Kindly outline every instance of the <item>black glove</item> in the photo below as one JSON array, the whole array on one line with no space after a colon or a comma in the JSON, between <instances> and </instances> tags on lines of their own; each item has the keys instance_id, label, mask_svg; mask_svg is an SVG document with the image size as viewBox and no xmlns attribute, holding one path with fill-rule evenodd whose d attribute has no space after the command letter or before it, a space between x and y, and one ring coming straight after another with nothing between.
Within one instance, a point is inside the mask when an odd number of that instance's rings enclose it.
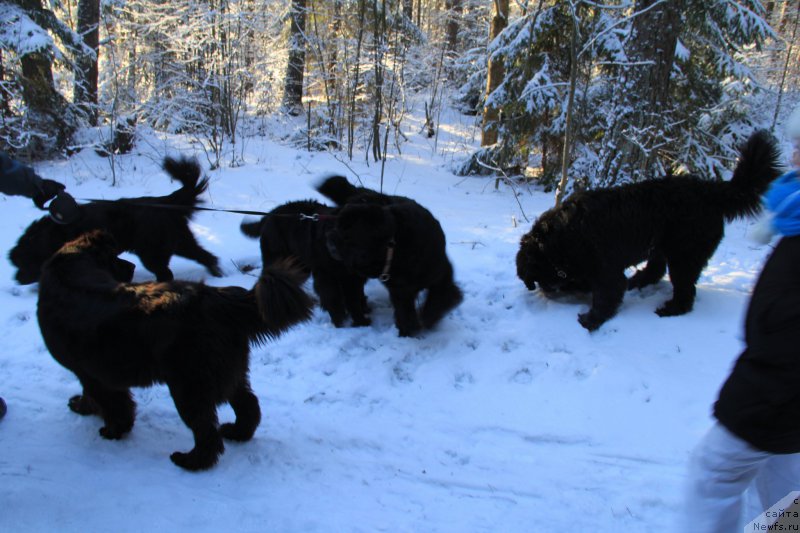
<instances>
[{"instance_id":1,"label":"black glove","mask_svg":"<svg viewBox=\"0 0 800 533\"><path fill-rule=\"evenodd\" d=\"M44 209L44 204L49 200L53 198L65 189L65 185L50 179L41 179L38 184L38 191L33 197L34 204L40 209Z\"/></svg>"},{"instance_id":2,"label":"black glove","mask_svg":"<svg viewBox=\"0 0 800 533\"><path fill-rule=\"evenodd\" d=\"M49 205L49 210L51 219L60 224L69 224L79 219L81 214L79 206L71 195L62 190L57 195Z\"/></svg>"}]
</instances>

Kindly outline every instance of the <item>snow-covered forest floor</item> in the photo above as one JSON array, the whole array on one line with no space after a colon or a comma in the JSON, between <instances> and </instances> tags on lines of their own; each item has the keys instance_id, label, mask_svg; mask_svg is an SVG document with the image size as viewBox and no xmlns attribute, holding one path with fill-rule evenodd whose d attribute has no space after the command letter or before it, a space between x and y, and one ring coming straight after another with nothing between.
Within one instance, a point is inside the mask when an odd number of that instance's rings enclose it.
<instances>
[{"instance_id":1,"label":"snow-covered forest floor","mask_svg":"<svg viewBox=\"0 0 800 533\"><path fill-rule=\"evenodd\" d=\"M455 177L449 168L473 149L471 118L455 116L441 130L436 146L409 125L409 142L385 164L384 191L414 198L438 217L447 236L447 250L466 299L436 329L414 338L398 338L386 290L375 279L366 285L374 322L371 327L336 329L318 308L311 321L251 353L251 377L264 417L252 442L228 445L216 468L204 473L187 473L170 463L169 453L191 448L192 435L179 418L165 386L134 391L139 413L133 432L122 441L109 442L98 436L99 419L72 414L65 402L80 389L75 377L55 362L44 347L36 321L37 286L16 286L9 261L0 261L0 393L10 411L0 425L0 531L390 531L395 532L536 531L649 532L670 530L679 511L688 453L711 423L709 407L740 348L742 320L749 292L770 247L748 241L749 220L733 223L699 281L695 309L684 317L660 318L653 312L672 291L667 278L649 290L627 293L619 314L591 335L576 322L589 301L578 297L551 301L526 289L515 273L514 259L520 239L538 214L552 206L553 195L528 186L496 186L493 178ZM323 174L338 173L378 189L381 167L359 156L346 164L331 153L299 151L267 138L245 140L243 166L212 171L206 206L266 211L286 201L319 197L312 187ZM63 181L78 199L166 194L175 188L158 166L165 154L193 153L186 139L145 134L134 154L118 157L117 186L112 187L109 162L87 149L69 159L36 165L40 175ZM256 279L234 266L260 263L258 243L240 234L241 216L222 212L199 212L192 226L203 246L220 257L227 276L209 279L200 265L176 258L171 263L177 277L219 285L251 286ZM23 197L3 197L0 249L9 251L25 227L41 214ZM150 273L138 266L136 281L152 280ZM231 420L232 410L220 408L221 421Z\"/></svg>"}]
</instances>

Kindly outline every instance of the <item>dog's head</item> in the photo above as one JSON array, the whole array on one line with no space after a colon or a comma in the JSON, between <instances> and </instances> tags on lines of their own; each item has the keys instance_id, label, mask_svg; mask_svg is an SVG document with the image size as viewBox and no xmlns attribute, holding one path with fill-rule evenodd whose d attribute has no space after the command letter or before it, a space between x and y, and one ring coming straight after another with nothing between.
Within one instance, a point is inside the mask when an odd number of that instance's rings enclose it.
<instances>
[{"instance_id":1,"label":"dog's head","mask_svg":"<svg viewBox=\"0 0 800 533\"><path fill-rule=\"evenodd\" d=\"M573 265L569 263L561 252L563 245L568 246L560 230L563 226L561 218L554 209L543 214L536 222L530 232L522 237L519 250L516 257L517 274L529 290L534 290L538 286L545 292L586 292L591 290L591 283L577 272Z\"/></svg>"},{"instance_id":2,"label":"dog's head","mask_svg":"<svg viewBox=\"0 0 800 533\"><path fill-rule=\"evenodd\" d=\"M344 263L347 268L361 276L375 278L381 275L387 260L387 250L393 246L396 232L396 223L389 207L371 204L348 204L339 211L334 226L327 234L327 247L332 257Z\"/></svg>"},{"instance_id":3,"label":"dog's head","mask_svg":"<svg viewBox=\"0 0 800 533\"><path fill-rule=\"evenodd\" d=\"M112 236L108 232L101 230L92 230L81 235L63 245L49 262L78 259L82 262L81 273L85 273L89 276L96 275L96 271L100 270L107 273L117 282L127 283L132 280L135 268L133 263L119 258L118 255L123 251Z\"/></svg>"},{"instance_id":4,"label":"dog's head","mask_svg":"<svg viewBox=\"0 0 800 533\"><path fill-rule=\"evenodd\" d=\"M18 269L15 278L20 284L30 284L39 280L43 264L66 242L75 236L75 230L72 226L58 224L51 220L48 215L32 223L25 231L9 254L9 260Z\"/></svg>"}]
</instances>

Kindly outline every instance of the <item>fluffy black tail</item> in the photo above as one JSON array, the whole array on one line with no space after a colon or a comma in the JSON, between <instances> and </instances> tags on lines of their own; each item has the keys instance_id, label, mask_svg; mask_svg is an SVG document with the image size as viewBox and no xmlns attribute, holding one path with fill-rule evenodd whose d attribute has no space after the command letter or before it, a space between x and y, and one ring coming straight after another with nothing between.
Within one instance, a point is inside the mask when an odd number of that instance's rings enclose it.
<instances>
[{"instance_id":1,"label":"fluffy black tail","mask_svg":"<svg viewBox=\"0 0 800 533\"><path fill-rule=\"evenodd\" d=\"M262 324L262 329L258 333L257 337L260 341L277 337L295 324L308 320L311 316L313 302L301 287L304 277L295 265L290 261L280 261L264 267L260 277L253 290Z\"/></svg>"},{"instance_id":2,"label":"fluffy black tail","mask_svg":"<svg viewBox=\"0 0 800 533\"><path fill-rule=\"evenodd\" d=\"M338 205L343 205L349 201L354 197L362 193L365 189L350 184L346 178L342 176L338 176L334 175L324 179L316 188L318 192Z\"/></svg>"},{"instance_id":3,"label":"fluffy black tail","mask_svg":"<svg viewBox=\"0 0 800 533\"><path fill-rule=\"evenodd\" d=\"M752 134L740 150L740 157L731 179L724 188L723 213L727 221L746 216L756 215L761 209L761 196L766 190L770 183L782 173L781 164L781 153L776 139L766 130L759 130Z\"/></svg>"},{"instance_id":4,"label":"fluffy black tail","mask_svg":"<svg viewBox=\"0 0 800 533\"><path fill-rule=\"evenodd\" d=\"M240 225L240 231L246 236L252 238L260 238L262 230L263 225L266 217L262 217L260 220L248 222L244 220Z\"/></svg>"},{"instance_id":5,"label":"fluffy black tail","mask_svg":"<svg viewBox=\"0 0 800 533\"><path fill-rule=\"evenodd\" d=\"M179 181L183 186L165 198L166 202L175 205L192 207L200 203L199 196L207 190L208 186L208 177L201 178L202 170L197 160L186 158L175 159L170 157L165 157L163 164L164 170L170 175L171 179Z\"/></svg>"}]
</instances>

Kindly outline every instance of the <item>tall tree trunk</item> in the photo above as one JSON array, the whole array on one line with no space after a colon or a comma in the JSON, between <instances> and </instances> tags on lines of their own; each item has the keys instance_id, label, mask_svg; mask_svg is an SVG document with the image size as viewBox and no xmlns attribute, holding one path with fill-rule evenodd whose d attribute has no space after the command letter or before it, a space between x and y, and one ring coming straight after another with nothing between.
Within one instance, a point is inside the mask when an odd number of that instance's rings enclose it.
<instances>
[{"instance_id":1,"label":"tall tree trunk","mask_svg":"<svg viewBox=\"0 0 800 533\"><path fill-rule=\"evenodd\" d=\"M100 0L79 0L78 7L78 13L77 30L87 47L92 50L94 54L80 54L77 60L77 68L75 73L74 94L74 102L83 112L92 126L97 125L98 83L99 26L100 18Z\"/></svg>"},{"instance_id":2,"label":"tall tree trunk","mask_svg":"<svg viewBox=\"0 0 800 533\"><path fill-rule=\"evenodd\" d=\"M299 115L303 110L302 100L303 92L303 84L306 56L305 48L306 44L305 31L307 13L306 0L292 0L291 9L291 21L289 41L289 53L284 90L284 97L283 104L286 111L293 116Z\"/></svg>"},{"instance_id":3,"label":"tall tree trunk","mask_svg":"<svg viewBox=\"0 0 800 533\"><path fill-rule=\"evenodd\" d=\"M348 134L348 156L352 161L353 155L353 149L355 141L356 113L356 104L359 91L360 77L360 69L362 48L364 40L366 14L367 10L366 0L358 0L358 7L359 17L356 34L356 47L355 56L353 61L354 71L352 82L350 82L349 97L349 109L347 122Z\"/></svg>"},{"instance_id":4,"label":"tall tree trunk","mask_svg":"<svg viewBox=\"0 0 800 533\"><path fill-rule=\"evenodd\" d=\"M556 188L555 201L556 206L560 205L564 196L568 179L568 171L570 163L570 159L572 143L572 123L574 112L574 99L577 82L578 62L578 39L579 23L574 5L571 6L571 17L573 22L570 40L570 75L568 97L564 132L561 168L561 177Z\"/></svg>"},{"instance_id":5,"label":"tall tree trunk","mask_svg":"<svg viewBox=\"0 0 800 533\"><path fill-rule=\"evenodd\" d=\"M488 146L496 144L498 140L498 128L499 110L493 106L487 104L484 108L482 131L481 146ZM509 0L494 0L493 5L494 12L491 24L489 38L489 44L508 26ZM488 72L485 98L489 97L494 90L502 83L505 73L502 57L494 57L490 55L488 61Z\"/></svg>"},{"instance_id":6,"label":"tall tree trunk","mask_svg":"<svg viewBox=\"0 0 800 533\"><path fill-rule=\"evenodd\" d=\"M638 14L633 23L633 34L628 45L627 53L630 64L622 69L620 97L611 137L607 146L612 147L607 159L602 178L603 182L609 185L623 179L635 181L651 176L657 167L659 144L669 137L670 93L670 76L674 63L678 37L682 28L682 13L687 0L671 0L667 2L656 0L637 0L635 10Z\"/></svg>"},{"instance_id":7,"label":"tall tree trunk","mask_svg":"<svg viewBox=\"0 0 800 533\"><path fill-rule=\"evenodd\" d=\"M0 114L4 117L11 116L10 95L11 96L9 91L4 90L4 86L7 79L4 66L3 59L2 49L0 49Z\"/></svg>"},{"instance_id":8,"label":"tall tree trunk","mask_svg":"<svg viewBox=\"0 0 800 533\"><path fill-rule=\"evenodd\" d=\"M373 0L372 8L373 12L373 40L375 44L373 53L375 78L374 81L375 86L374 91L374 111L372 123L372 149L373 159L378 162L382 157L380 133L380 126L383 119L383 111L384 97L383 93L384 71L384 48L386 41L386 17L385 4L377 0Z\"/></svg>"},{"instance_id":9,"label":"tall tree trunk","mask_svg":"<svg viewBox=\"0 0 800 533\"><path fill-rule=\"evenodd\" d=\"M793 54L794 46L797 35L798 26L800 23L800 7L799 5L795 15L791 38L787 40L786 58L782 70L781 78L778 90L778 97L771 126L774 130L781 107L784 92L786 83L787 75L789 71Z\"/></svg>"},{"instance_id":10,"label":"tall tree trunk","mask_svg":"<svg viewBox=\"0 0 800 533\"><path fill-rule=\"evenodd\" d=\"M20 80L22 88L23 98L28 108L26 113L30 127L33 141L26 149L27 155L30 159L48 157L65 148L74 129L66 120L66 102L62 95L56 90L53 77L51 59L47 52L31 52L20 57L22 75Z\"/></svg>"},{"instance_id":11,"label":"tall tree trunk","mask_svg":"<svg viewBox=\"0 0 800 533\"><path fill-rule=\"evenodd\" d=\"M329 99L328 104L330 110L329 125L329 133L341 141L341 122L345 97L343 93L342 83L343 79L343 68L340 64L339 49L342 38L342 0L333 0L330 28L330 42L328 46L328 59L326 83L326 93Z\"/></svg>"},{"instance_id":12,"label":"tall tree trunk","mask_svg":"<svg viewBox=\"0 0 800 533\"><path fill-rule=\"evenodd\" d=\"M452 52L457 50L458 35L460 27L460 18L462 11L462 0L445 0L446 18L447 16L446 29L446 44L447 50Z\"/></svg>"},{"instance_id":13,"label":"tall tree trunk","mask_svg":"<svg viewBox=\"0 0 800 533\"><path fill-rule=\"evenodd\" d=\"M39 49L20 54L21 75L19 81L21 86L22 96L27 108L25 112L30 142L21 152L30 159L50 157L66 148L69 140L76 127L75 119L65 99L56 89L52 71L52 61L53 51L49 49ZM15 0L15 4L23 8L30 18L42 27L50 29L69 45L75 47L78 43L71 40L71 35L56 24L57 20L53 12L44 8L42 0Z\"/></svg>"}]
</instances>

